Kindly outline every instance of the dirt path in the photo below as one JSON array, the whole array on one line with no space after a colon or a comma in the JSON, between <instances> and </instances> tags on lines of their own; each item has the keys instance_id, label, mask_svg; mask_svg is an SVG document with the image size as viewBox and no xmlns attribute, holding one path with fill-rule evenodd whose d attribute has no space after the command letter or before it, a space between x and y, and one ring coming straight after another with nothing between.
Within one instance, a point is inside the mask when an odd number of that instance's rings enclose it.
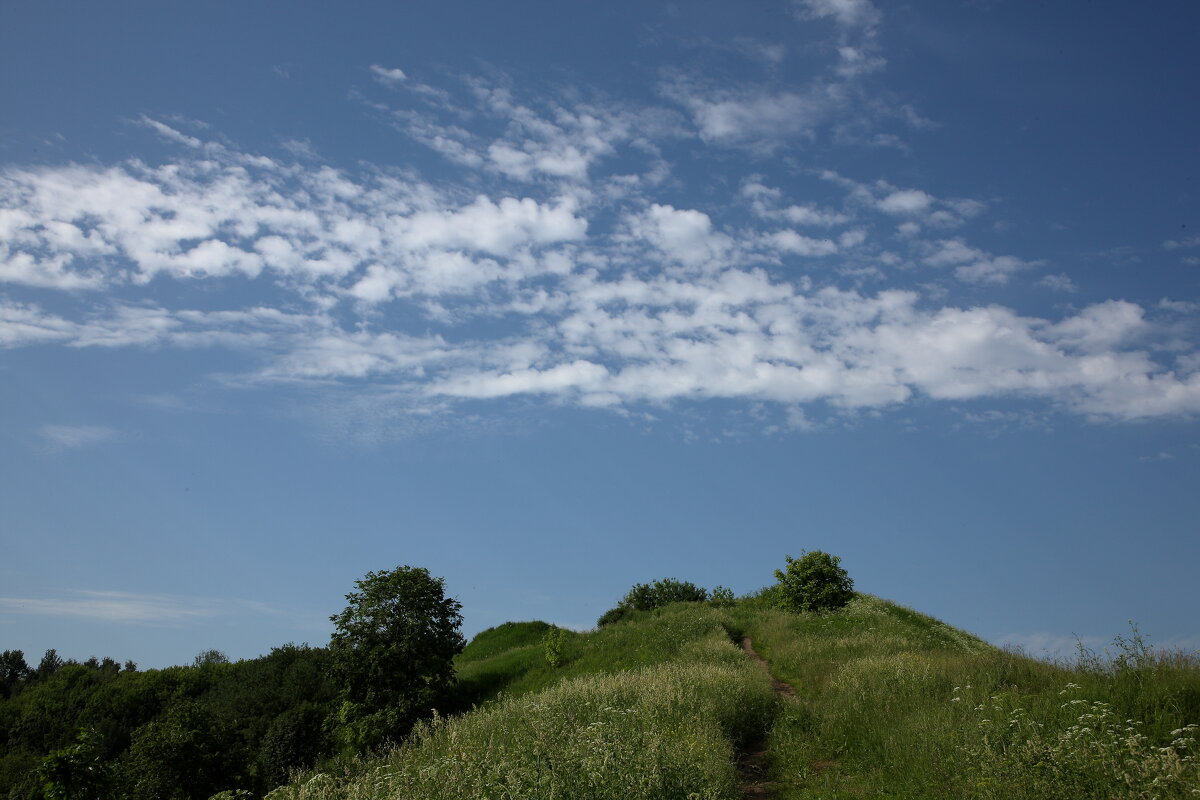
<instances>
[{"instance_id":1,"label":"dirt path","mask_svg":"<svg viewBox=\"0 0 1200 800\"><path fill-rule=\"evenodd\" d=\"M768 778L766 759L767 750L765 732L763 738L750 744L739 759L739 769L742 779L742 798L769 798L772 794L772 785ZM795 695L794 687L771 677L767 662L754 650L750 637L746 636L742 638L741 646L748 656L757 663L770 678L775 691L785 697L791 697Z\"/></svg>"}]
</instances>

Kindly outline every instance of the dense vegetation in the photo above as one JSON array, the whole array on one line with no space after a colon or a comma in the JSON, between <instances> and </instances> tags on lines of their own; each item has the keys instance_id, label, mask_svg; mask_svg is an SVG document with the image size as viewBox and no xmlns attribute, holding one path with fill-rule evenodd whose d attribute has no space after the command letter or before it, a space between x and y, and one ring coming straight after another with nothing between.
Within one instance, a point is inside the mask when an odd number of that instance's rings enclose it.
<instances>
[{"instance_id":1,"label":"dense vegetation","mask_svg":"<svg viewBox=\"0 0 1200 800\"><path fill-rule=\"evenodd\" d=\"M258 659L228 663L216 653L205 653L192 666L140 671L130 663L123 667L110 659L63 663L51 652L38 670L27 670L7 686L8 697L0 705L0 798L42 798L47 783L65 788L60 796L146 799L203 798L234 785L262 793L287 779L290 770L310 766L329 749L324 722L334 710L336 691L329 677L329 654L325 649L287 644ZM23 662L23 653L8 651L7 660ZM90 781L95 789L80 789Z\"/></svg>"},{"instance_id":2,"label":"dense vegetation","mask_svg":"<svg viewBox=\"0 0 1200 800\"><path fill-rule=\"evenodd\" d=\"M1200 728L1200 662L1195 655L1153 652L1136 632L1117 639L1115 659L1084 652L1070 664L1050 664L1000 649L921 614L868 595L853 594L835 558L789 559L778 583L741 599L672 579L637 585L620 604L620 617L588 633L568 631L542 622L509 623L481 632L453 659L454 683L405 712L438 702L414 727L381 748L356 751L345 736L347 689L329 649L287 646L259 659L227 665L217 654L202 655L195 666L140 672L106 661L29 670L4 686L10 697L0 705L4 744L0 796L41 798L60 767L94 766L108 793L82 788L70 797L205 798L222 789L278 800L530 798L737 798L746 793L746 752L759 752L766 769L765 796L798 799L886 796L910 798L1193 798L1200 795ZM796 585L805 599L835 597L835 610L797 611ZM770 666L770 677L737 646L747 636ZM348 611L371 601L362 581ZM794 696L774 691L771 676L795 687ZM828 593L810 582L820 572L832 582ZM403 575L428 590L428 573Z\"/></svg>"}]
</instances>

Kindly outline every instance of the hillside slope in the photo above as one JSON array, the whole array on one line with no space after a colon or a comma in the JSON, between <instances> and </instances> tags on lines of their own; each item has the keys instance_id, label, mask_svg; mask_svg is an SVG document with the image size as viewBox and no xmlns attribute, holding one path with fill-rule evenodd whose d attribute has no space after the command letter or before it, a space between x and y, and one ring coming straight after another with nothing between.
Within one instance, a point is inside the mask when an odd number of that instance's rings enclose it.
<instances>
[{"instance_id":1,"label":"hillside slope","mask_svg":"<svg viewBox=\"0 0 1200 800\"><path fill-rule=\"evenodd\" d=\"M881 796L916 798L1191 798L1200 787L1195 721L1200 721L1200 668L1192 657L1155 655L1136 637L1121 641L1118 661L1055 666L1003 651L927 616L863 594L841 611L819 615L786 613L746 600L728 609L687 603L640 613L591 633L565 633L558 667L551 666L542 644L547 623L511 623L480 633L459 658L460 694L458 713L421 726L407 742L380 758L345 761L272 792L271 799L331 798L737 798L747 790L738 769L738 753L765 739L769 795L784 798L841 798ZM768 677L734 643L748 635L776 678L795 686L794 697L780 698Z\"/></svg>"}]
</instances>

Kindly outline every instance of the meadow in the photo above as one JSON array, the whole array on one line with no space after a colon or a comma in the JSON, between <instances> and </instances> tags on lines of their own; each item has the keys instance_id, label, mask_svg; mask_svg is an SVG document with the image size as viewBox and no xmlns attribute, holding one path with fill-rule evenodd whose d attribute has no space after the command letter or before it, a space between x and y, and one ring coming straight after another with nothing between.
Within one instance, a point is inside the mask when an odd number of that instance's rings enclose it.
<instances>
[{"instance_id":1,"label":"meadow","mask_svg":"<svg viewBox=\"0 0 1200 800\"><path fill-rule=\"evenodd\" d=\"M377 756L335 759L267 795L271 800L389 798L739 798L749 792L738 755L765 740L768 783L753 787L758 796L811 799L862 798L1194 798L1200 794L1200 663L1195 654L1155 652L1135 630L1117 639L1108 658L1084 651L1069 663L1049 663L1001 649L914 611L864 594L834 613L796 613L773 608L760 597L746 597L727 607L685 602L629 616L588 633L560 632L545 623L511 623L479 634L458 658L461 706L420 725L406 741ZM773 692L769 678L735 644L749 635L775 677L795 687L794 697Z\"/></svg>"}]
</instances>

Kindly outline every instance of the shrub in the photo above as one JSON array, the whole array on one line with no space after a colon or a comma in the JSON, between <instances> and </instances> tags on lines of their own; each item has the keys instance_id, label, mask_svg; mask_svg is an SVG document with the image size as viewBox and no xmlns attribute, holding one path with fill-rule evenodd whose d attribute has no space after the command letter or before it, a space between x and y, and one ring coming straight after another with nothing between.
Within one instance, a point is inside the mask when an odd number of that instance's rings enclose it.
<instances>
[{"instance_id":1,"label":"shrub","mask_svg":"<svg viewBox=\"0 0 1200 800\"><path fill-rule=\"evenodd\" d=\"M687 581L680 581L673 578L657 579L650 584L635 584L620 604L635 610L646 611L661 607L674 602L702 602L707 600L708 594L706 590Z\"/></svg>"},{"instance_id":2,"label":"shrub","mask_svg":"<svg viewBox=\"0 0 1200 800\"><path fill-rule=\"evenodd\" d=\"M733 607L736 602L734 593L731 589L719 585L714 588L710 594L708 602L715 607L722 608Z\"/></svg>"},{"instance_id":3,"label":"shrub","mask_svg":"<svg viewBox=\"0 0 1200 800\"><path fill-rule=\"evenodd\" d=\"M602 627L625 619L632 610L624 606L619 605L607 611L598 619L597 626Z\"/></svg>"},{"instance_id":4,"label":"shrub","mask_svg":"<svg viewBox=\"0 0 1200 800\"><path fill-rule=\"evenodd\" d=\"M801 558L795 559L788 554L786 570L776 570L775 575L779 583L775 593L776 602L779 607L793 611L821 611L842 608L854 597L853 583L844 569L840 568L840 558L821 551L802 551Z\"/></svg>"},{"instance_id":5,"label":"shrub","mask_svg":"<svg viewBox=\"0 0 1200 800\"><path fill-rule=\"evenodd\" d=\"M559 668L564 662L564 657L563 653L566 637L566 630L559 628L552 628L547 631L542 640L545 656L548 664L553 668Z\"/></svg>"}]
</instances>

